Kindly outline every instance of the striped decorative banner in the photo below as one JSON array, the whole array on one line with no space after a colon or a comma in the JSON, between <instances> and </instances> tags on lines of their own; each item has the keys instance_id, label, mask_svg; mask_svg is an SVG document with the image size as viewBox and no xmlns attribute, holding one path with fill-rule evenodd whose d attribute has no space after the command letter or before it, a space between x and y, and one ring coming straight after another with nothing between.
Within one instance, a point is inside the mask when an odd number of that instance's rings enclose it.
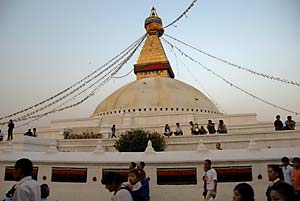
<instances>
[{"instance_id":1,"label":"striped decorative banner","mask_svg":"<svg viewBox=\"0 0 300 201\"><path fill-rule=\"evenodd\" d=\"M157 184L160 185L193 185L197 184L197 168L193 167L191 168L157 168Z\"/></svg>"},{"instance_id":2,"label":"striped decorative banner","mask_svg":"<svg viewBox=\"0 0 300 201\"><path fill-rule=\"evenodd\" d=\"M126 182L128 181L128 177L129 169L121 168L111 168L109 169L102 169L102 177L109 172L115 172L120 174L122 179L122 182Z\"/></svg>"},{"instance_id":3,"label":"striped decorative banner","mask_svg":"<svg viewBox=\"0 0 300 201\"><path fill-rule=\"evenodd\" d=\"M218 175L217 174L218 179L218 183L223 182L244 182L251 181L253 180L252 173L252 166L228 166L224 167L214 167Z\"/></svg>"},{"instance_id":4,"label":"striped decorative banner","mask_svg":"<svg viewBox=\"0 0 300 201\"><path fill-rule=\"evenodd\" d=\"M52 167L52 174L51 181L54 182L62 182L79 183L86 183L87 181L87 168L81 168L63 167Z\"/></svg>"},{"instance_id":5,"label":"striped decorative banner","mask_svg":"<svg viewBox=\"0 0 300 201\"><path fill-rule=\"evenodd\" d=\"M15 181L14 176L14 166L6 166L5 169L4 181ZM35 180L37 180L38 172L38 167L33 167L32 178Z\"/></svg>"}]
</instances>

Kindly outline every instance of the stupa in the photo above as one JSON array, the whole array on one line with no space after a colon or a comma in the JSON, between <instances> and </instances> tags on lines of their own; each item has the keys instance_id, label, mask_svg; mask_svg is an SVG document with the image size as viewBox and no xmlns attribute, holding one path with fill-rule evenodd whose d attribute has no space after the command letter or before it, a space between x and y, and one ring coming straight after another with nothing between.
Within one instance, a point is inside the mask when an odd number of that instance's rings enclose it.
<instances>
[{"instance_id":1,"label":"stupa","mask_svg":"<svg viewBox=\"0 0 300 201\"><path fill-rule=\"evenodd\" d=\"M162 21L158 16L156 11L153 7L149 17L145 18L146 39L136 63L133 67L137 79L123 86L104 99L96 108L91 116L86 118L81 118L54 120L50 123L48 127L38 128L38 133L41 138L56 140L59 151L93 151L97 146L99 135L102 139L102 144L105 151L116 151L113 145L115 141L110 139L112 125L116 125L116 136L121 135L121 133L129 129L138 128L163 133L165 124L168 124L173 132L178 121L183 131L183 136L178 136L167 139L168 143L167 151L184 151L197 149L200 138L208 149L215 149L216 142L221 142L224 148L229 147L235 149L248 147L249 140L254 139L260 147L286 147L286 143L293 147L300 141L300 137L294 135L294 131L277 134L274 138L274 130L272 122L263 122L257 121L256 113L238 114L223 114L214 103L200 91L194 87L188 84L176 79L171 64L168 59L161 42L160 38L164 33L164 29ZM189 123L191 121L205 127L209 119L217 124L219 120L223 120L227 126L228 130L228 134L224 135L214 135L192 136ZM78 135L82 140L78 140L73 138L65 140L64 134L67 129L68 134ZM15 138L23 141L23 133L17 134L16 132ZM81 135L85 135L83 139Z\"/></svg>"},{"instance_id":2,"label":"stupa","mask_svg":"<svg viewBox=\"0 0 300 201\"><path fill-rule=\"evenodd\" d=\"M231 199L233 187L239 182L249 182L255 189L256 200L265 200L265 189L268 184L267 165L272 164L280 164L280 158L285 155L291 158L299 155L300 150L299 146L300 140L299 129L287 131L274 131L272 122L258 122L255 114L222 114L213 102L197 89L181 81L176 80L170 63L167 58L160 40L164 32L162 21L158 16L154 8L149 16L145 21L147 37L134 69L136 80L122 87L114 92L99 104L92 115L88 118L56 120L52 121L48 127L38 128L38 137L31 137L25 136L21 133L15 133L13 143L7 141L0 143L0 172L2 176L0 182L0 198L4 196L14 183L13 172L13 166L16 160L22 157L30 158L34 163L34 169L33 176L41 183L48 183L51 189L50 200L69 200L76 201L85 199L94 200L107 200L112 196L103 185L98 185L105 172L114 171L124 174L128 173L128 164L132 161L146 161L145 171L150 178L150 194L153 201L160 200L173 201L186 200L197 201L202 195L203 161L208 158L213 159L213 166L218 172L218 188L217 199L227 200ZM149 142L145 152L124 153L117 152L113 146L115 140L110 138L112 124L116 125L116 134L120 135L123 131L133 128L141 128L147 130L155 130L162 133L167 122L173 131L176 122L180 122L184 135L166 138L168 146L164 152L155 152ZM227 124L228 134L200 135L191 135L189 121L205 126L208 118L217 123L221 118ZM64 139L65 130L72 134L93 133L102 135L102 139ZM217 142L222 143L223 150L217 150L215 146Z\"/></svg>"},{"instance_id":3,"label":"stupa","mask_svg":"<svg viewBox=\"0 0 300 201\"><path fill-rule=\"evenodd\" d=\"M165 123L174 124L178 122L186 123L190 116L196 114L207 116L213 116L221 114L215 104L201 92L195 88L181 81L176 80L172 68L161 43L160 38L164 32L162 21L158 16L155 9L153 7L150 16L145 21L145 28L147 32L147 37L136 64L134 66L134 72L136 76L136 80L122 87L114 92L98 105L93 115L94 118L99 117L104 124L115 124L119 127L143 127L148 126L154 129L158 126L164 125ZM152 121L153 117L157 121Z\"/></svg>"}]
</instances>

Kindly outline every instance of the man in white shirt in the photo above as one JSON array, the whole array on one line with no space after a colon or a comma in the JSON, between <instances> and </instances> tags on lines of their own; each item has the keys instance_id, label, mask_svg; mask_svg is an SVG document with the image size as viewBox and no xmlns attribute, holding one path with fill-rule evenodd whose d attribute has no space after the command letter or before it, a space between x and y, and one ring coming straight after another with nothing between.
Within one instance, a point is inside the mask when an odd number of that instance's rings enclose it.
<instances>
[{"instance_id":1,"label":"man in white shirt","mask_svg":"<svg viewBox=\"0 0 300 201\"><path fill-rule=\"evenodd\" d=\"M289 184L293 186L293 166L292 168L289 164L289 159L287 157L283 157L281 160L283 166L282 169L284 177L284 181Z\"/></svg>"},{"instance_id":2,"label":"man in white shirt","mask_svg":"<svg viewBox=\"0 0 300 201\"><path fill-rule=\"evenodd\" d=\"M174 133L175 136L182 135L183 135L183 132L180 126L180 124L178 121L176 124L176 131Z\"/></svg>"},{"instance_id":3,"label":"man in white shirt","mask_svg":"<svg viewBox=\"0 0 300 201\"><path fill-rule=\"evenodd\" d=\"M15 191L13 195L13 200L16 201L40 201L41 197L40 192L40 187L38 183L34 180L33 180L31 176L33 171L33 167L32 163L29 159L25 158L23 158L16 161L15 166L14 176L16 181L18 181L15 187Z\"/></svg>"},{"instance_id":4,"label":"man in white shirt","mask_svg":"<svg viewBox=\"0 0 300 201\"><path fill-rule=\"evenodd\" d=\"M204 168L205 174L203 177L204 185L204 189L203 193L204 199L205 201L214 200L216 196L217 190L217 172L212 168L211 167L211 160L207 159L204 162Z\"/></svg>"},{"instance_id":5,"label":"man in white shirt","mask_svg":"<svg viewBox=\"0 0 300 201\"><path fill-rule=\"evenodd\" d=\"M111 192L113 192L113 197L112 195L111 201L133 201L131 194L124 184L122 184L121 178L120 174L113 172L109 172L105 175L104 175L101 181L102 184Z\"/></svg>"}]
</instances>

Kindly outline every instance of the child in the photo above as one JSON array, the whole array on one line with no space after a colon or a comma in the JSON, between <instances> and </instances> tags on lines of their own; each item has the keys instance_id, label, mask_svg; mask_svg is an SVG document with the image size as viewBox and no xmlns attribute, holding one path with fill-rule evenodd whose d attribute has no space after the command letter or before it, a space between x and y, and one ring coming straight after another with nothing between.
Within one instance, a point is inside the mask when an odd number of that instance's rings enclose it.
<instances>
[{"instance_id":1,"label":"child","mask_svg":"<svg viewBox=\"0 0 300 201\"><path fill-rule=\"evenodd\" d=\"M136 166L137 166L135 162L131 162L129 166L129 169L130 171L136 168Z\"/></svg>"},{"instance_id":2,"label":"child","mask_svg":"<svg viewBox=\"0 0 300 201\"><path fill-rule=\"evenodd\" d=\"M131 192L132 198L133 196L134 201L148 201L149 199L149 183L148 179L144 179L143 181L140 180L140 176L139 171L140 170L134 169L130 171L128 177L128 186L127 186Z\"/></svg>"},{"instance_id":3,"label":"child","mask_svg":"<svg viewBox=\"0 0 300 201\"><path fill-rule=\"evenodd\" d=\"M146 178L146 174L144 170L145 164L145 162L141 161L137 167L137 168L139 171L140 176L140 180L142 181Z\"/></svg>"},{"instance_id":4,"label":"child","mask_svg":"<svg viewBox=\"0 0 300 201\"><path fill-rule=\"evenodd\" d=\"M49 186L47 184L43 184L40 186L41 192L41 201L48 201L48 199L46 198L48 198L50 193Z\"/></svg>"}]
</instances>

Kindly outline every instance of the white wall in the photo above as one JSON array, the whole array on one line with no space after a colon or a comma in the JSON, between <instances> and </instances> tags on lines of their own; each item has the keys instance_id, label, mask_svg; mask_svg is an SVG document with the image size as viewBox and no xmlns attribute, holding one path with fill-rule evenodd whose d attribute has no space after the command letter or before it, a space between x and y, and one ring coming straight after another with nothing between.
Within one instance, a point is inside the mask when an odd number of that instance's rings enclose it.
<instances>
[{"instance_id":1,"label":"white wall","mask_svg":"<svg viewBox=\"0 0 300 201\"><path fill-rule=\"evenodd\" d=\"M77 201L85 199L92 200L109 200L111 194L100 184L102 168L127 168L130 161L139 161L144 160L146 163L146 169L147 175L151 177L150 185L151 187L151 201L180 201L184 200L195 201L201 200L202 187L203 163L204 159L209 158L213 160L213 167L234 166L240 166L251 165L253 169L252 173L253 179L251 183L256 191L256 200L264 200L265 190L268 183L267 174L267 164L279 164L283 153L287 156L292 157L297 156L300 152L300 148L286 148L284 149L264 149L255 151L247 150L234 150L193 152L176 152L146 153L84 153L80 152L74 153L64 153L60 152L56 153L28 152L2 152L0 156L0 187L0 197L3 197L6 192L15 182L4 182L4 167L13 165L18 158L27 157L33 160L35 166L39 166L38 182L50 184L51 192L50 201ZM177 168L190 167L197 167L197 185L156 185L156 169L161 167ZM88 172L87 183L81 184L51 182L51 167L81 167L88 168ZM218 189L218 198L222 200L231 200L232 194L232 190L236 183L220 183ZM256 179L260 173L264 178L261 180ZM92 181L93 176L97 177L97 182ZM46 181L41 180L43 176L47 177Z\"/></svg>"}]
</instances>

